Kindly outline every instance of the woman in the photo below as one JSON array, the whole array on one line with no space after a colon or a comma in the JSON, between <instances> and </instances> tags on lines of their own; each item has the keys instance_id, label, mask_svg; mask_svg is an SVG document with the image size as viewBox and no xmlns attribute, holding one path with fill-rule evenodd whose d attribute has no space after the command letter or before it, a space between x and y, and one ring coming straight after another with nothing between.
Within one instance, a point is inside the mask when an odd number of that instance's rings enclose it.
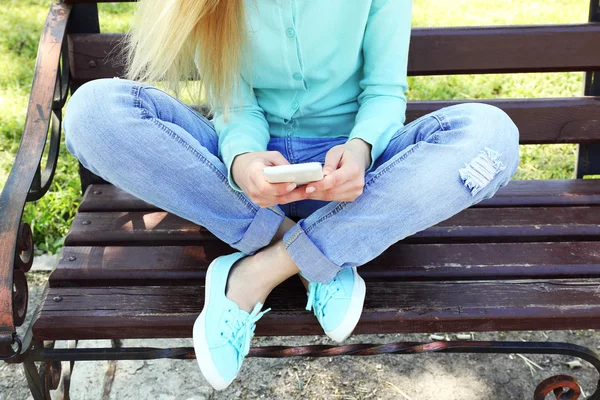
<instances>
[{"instance_id":1,"label":"woman","mask_svg":"<svg viewBox=\"0 0 600 400\"><path fill-rule=\"evenodd\" d=\"M84 84L72 97L65 117L66 147L87 169L140 198L203 226L239 251L213 260L207 271L205 305L193 328L194 345L201 370L215 389L225 389L237 375L248 349L263 303L273 288L297 273L307 288L307 311L312 309L327 335L339 342L350 336L362 312L366 286L355 268L372 260L395 242L435 224L492 195L515 174L519 157L517 128L503 111L484 104L465 104L444 108L405 125L407 66L411 19L411 0L314 1L302 0L235 1L221 0L141 0L128 44L127 79L101 79ZM170 95L141 81L165 80L178 93L177 83L198 71L215 116L211 122ZM305 185L267 182L261 170L265 166L321 161L325 179Z\"/></svg>"}]
</instances>

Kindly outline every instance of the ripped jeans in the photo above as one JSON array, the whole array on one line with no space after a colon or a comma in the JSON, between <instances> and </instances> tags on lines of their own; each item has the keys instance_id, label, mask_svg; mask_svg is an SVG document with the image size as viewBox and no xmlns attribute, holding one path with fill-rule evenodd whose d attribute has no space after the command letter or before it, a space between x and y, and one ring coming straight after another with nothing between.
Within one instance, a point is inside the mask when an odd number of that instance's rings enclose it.
<instances>
[{"instance_id":1,"label":"ripped jeans","mask_svg":"<svg viewBox=\"0 0 600 400\"><path fill-rule=\"evenodd\" d=\"M447 219L481 200L492 197L500 187L506 185L516 171L519 162L518 129L504 111L489 105L469 103L447 107L421 117L400 129L366 175L363 193L353 202L306 200L262 209L243 193L232 189L227 180L227 170L217 152L218 138L211 122L177 99L154 87L125 79L101 79L86 83L75 92L68 104L64 121L67 148L89 170L120 188L158 207L205 227L220 239L246 254L253 254L270 243L286 214L299 222L282 238L289 253L303 274L311 281L328 282L343 268L363 265L376 257L397 241ZM317 161L323 163L328 149L346 141L346 137L330 138L271 138L267 150L277 150L292 163Z\"/></svg>"}]
</instances>

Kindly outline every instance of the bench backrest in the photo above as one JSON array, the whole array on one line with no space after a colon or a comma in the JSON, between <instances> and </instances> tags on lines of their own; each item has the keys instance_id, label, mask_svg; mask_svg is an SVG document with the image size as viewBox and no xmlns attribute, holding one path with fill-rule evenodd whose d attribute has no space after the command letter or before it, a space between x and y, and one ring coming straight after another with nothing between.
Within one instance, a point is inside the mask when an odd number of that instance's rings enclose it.
<instances>
[{"instance_id":1,"label":"bench backrest","mask_svg":"<svg viewBox=\"0 0 600 400\"><path fill-rule=\"evenodd\" d=\"M521 144L572 143L600 143L600 99L590 95L600 95L596 70L600 72L600 52L597 47L600 42L600 22L591 22L582 24L438 28L414 28L412 34L409 61L409 76L432 75L587 71L586 96L566 98L540 99L491 99L482 101L499 106L509 113L520 129ZM69 37L69 52L73 82L77 86L94 79L121 76L124 69L106 56L110 53L119 53L116 44L123 34L101 33L97 30L89 29L89 19L87 25L82 23L73 29ZM409 102L407 117L408 122L422 115L456 102L431 100ZM95 4L88 0L66 0L80 7L88 7L85 17L89 18ZM591 0L590 21L599 21L598 0Z\"/></svg>"}]
</instances>

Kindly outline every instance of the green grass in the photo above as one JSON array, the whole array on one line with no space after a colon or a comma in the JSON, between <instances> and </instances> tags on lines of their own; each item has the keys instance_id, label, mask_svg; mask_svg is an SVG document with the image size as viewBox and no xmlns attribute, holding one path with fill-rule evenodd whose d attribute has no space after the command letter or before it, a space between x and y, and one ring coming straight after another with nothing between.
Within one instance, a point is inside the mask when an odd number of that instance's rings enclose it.
<instances>
[{"instance_id":1,"label":"green grass","mask_svg":"<svg viewBox=\"0 0 600 400\"><path fill-rule=\"evenodd\" d=\"M485 0L456 0L450 3L431 0L413 0L413 26L455 26L577 23L588 21L589 2L584 0L535 1L521 0L505 0L501 2ZM496 98L534 98L579 96L582 92L583 80L583 73L536 73L532 74L506 74L426 77L410 77L408 98L413 100L434 99L453 99L462 100ZM573 177L576 151L576 145L569 144L559 145L533 145L521 146L521 159L519 169L513 179L564 179Z\"/></svg>"},{"instance_id":2,"label":"green grass","mask_svg":"<svg viewBox=\"0 0 600 400\"><path fill-rule=\"evenodd\" d=\"M0 190L4 185L21 137L39 39L50 2L37 0L4 0L0 6L0 94ZM506 0L502 2L485 0L456 0L452 2L442 2L435 0L414 0L413 26L449 26L571 23L587 21L588 5L587 0L562 0L549 2L540 0ZM582 92L583 78L582 73L553 73L549 74L527 74L467 76L413 77L409 79L409 99L469 99L578 96ZM40 200L26 205L24 220L32 223L37 251L57 252L61 246L80 199L80 188L77 173L77 164L63 146L56 175L50 192ZM576 145L521 146L521 165L514 179L548 179L573 177ZM106 3L100 5L101 30L105 32L123 32L128 29L135 3L116 4Z\"/></svg>"},{"instance_id":3,"label":"green grass","mask_svg":"<svg viewBox=\"0 0 600 400\"><path fill-rule=\"evenodd\" d=\"M4 185L18 148L25 119L39 39L51 2L35 0L11 0L1 4L0 23L0 191ZM23 220L29 222L32 226L37 253L46 252L54 253L59 250L78 206L81 196L77 162L62 144L56 175L51 188L47 195L35 203L28 203L25 208ZM101 4L101 30L108 32L123 32L128 28L130 17L136 4Z\"/></svg>"}]
</instances>

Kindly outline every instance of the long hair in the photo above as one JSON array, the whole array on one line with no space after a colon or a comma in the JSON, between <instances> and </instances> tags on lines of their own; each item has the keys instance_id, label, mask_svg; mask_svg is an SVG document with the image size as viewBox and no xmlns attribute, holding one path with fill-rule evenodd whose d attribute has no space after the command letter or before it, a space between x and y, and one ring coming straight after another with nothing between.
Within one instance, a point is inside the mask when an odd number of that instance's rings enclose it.
<instances>
[{"instance_id":1,"label":"long hair","mask_svg":"<svg viewBox=\"0 0 600 400\"><path fill-rule=\"evenodd\" d=\"M203 91L211 109L222 108L226 119L227 110L233 101L231 94L238 83L239 76L248 39L243 0L139 0L132 26L123 45L125 59L125 78L134 80L150 82L162 81L166 87L177 95L181 94L182 80L186 86L190 78L201 83L195 93L191 93L193 101L200 101Z\"/></svg>"}]
</instances>

